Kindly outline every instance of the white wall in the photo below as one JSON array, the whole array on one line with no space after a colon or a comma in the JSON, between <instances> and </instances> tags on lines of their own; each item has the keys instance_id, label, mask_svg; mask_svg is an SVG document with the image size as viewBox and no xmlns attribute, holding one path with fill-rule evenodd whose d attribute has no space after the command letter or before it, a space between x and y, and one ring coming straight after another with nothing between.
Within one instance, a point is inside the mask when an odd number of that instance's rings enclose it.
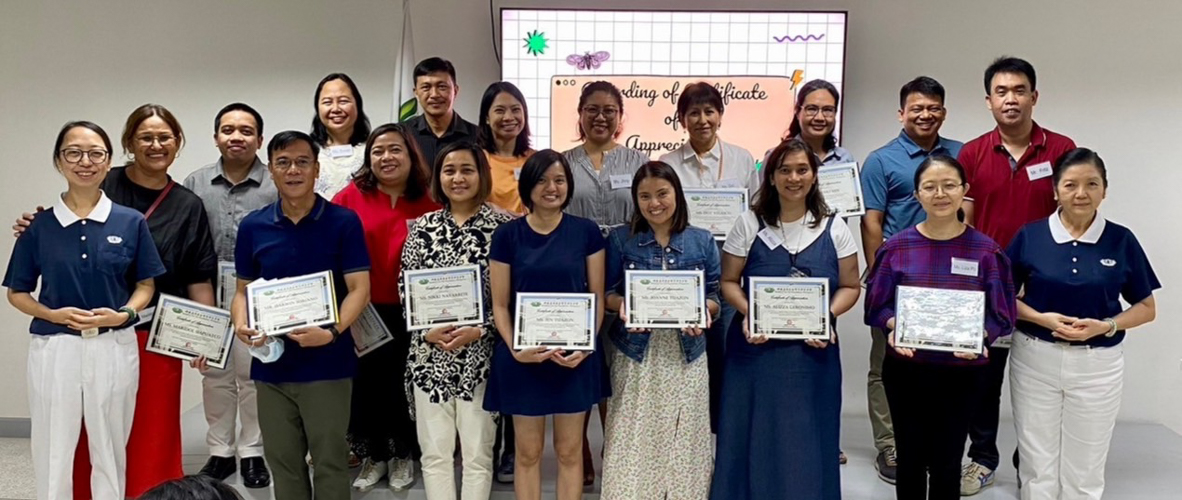
<instances>
[{"instance_id":1,"label":"white wall","mask_svg":"<svg viewBox=\"0 0 1182 500\"><path fill-rule=\"evenodd\" d=\"M1169 258L1182 241L1167 225L1182 216L1182 204L1169 197L1174 186L1182 185L1182 172L1169 162L1167 148L1182 130L1181 64L1182 38L1172 24L1182 16L1182 4L1141 0L1119 2L1048 0L1039 2L1004 0L989 2L809 0L730 0L727 8L753 10L801 9L850 11L844 142L860 159L896 134L897 88L920 73L936 77L948 88L950 115L943 132L966 141L994 125L983 103L982 70L994 56L1011 53L1031 60L1039 71L1038 122L1099 151L1109 164L1112 187L1104 209L1108 217L1135 230L1167 288L1157 295L1160 314L1156 323L1135 332L1126 344L1127 368L1122 419L1165 423L1182 433L1182 340L1171 327L1179 321L1177 288L1182 281L1182 264ZM68 3L8 0L0 8L0 142L8 160L0 165L0 217L11 217L39 203L45 203L63 186L47 159L59 124L78 117L96 120L117 135L128 111L145 102L161 102L177 113L193 140L174 167L178 178L216 157L209 135L212 116L220 106L235 99L253 103L266 115L268 131L309 127L313 85L328 71L348 71L359 83L374 123L388 118L400 19L398 0L316 2L266 1L149 2L142 0ZM413 0L412 17L417 57L437 55L453 60L459 70L459 113L474 121L483 87L498 78L487 2L480 0ZM25 417L25 318L10 307L0 307L0 319L11 331L0 340L0 362L8 376L0 380L0 417ZM846 412L864 414L866 355L869 345L859 307L841 319ZM495 7L585 7L631 9L713 9L720 5L710 0L524 0L495 3ZM197 393L191 377L186 383L186 404L191 406ZM0 237L0 256L11 253L11 242Z\"/></svg>"}]
</instances>

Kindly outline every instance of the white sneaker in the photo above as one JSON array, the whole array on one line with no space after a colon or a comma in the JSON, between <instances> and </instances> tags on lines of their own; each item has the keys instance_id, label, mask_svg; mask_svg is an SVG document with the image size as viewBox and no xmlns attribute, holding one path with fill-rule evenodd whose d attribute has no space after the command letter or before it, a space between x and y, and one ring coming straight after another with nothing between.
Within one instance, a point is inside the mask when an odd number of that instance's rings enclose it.
<instances>
[{"instance_id":1,"label":"white sneaker","mask_svg":"<svg viewBox=\"0 0 1182 500\"><path fill-rule=\"evenodd\" d=\"M414 465L413 460L393 458L388 463L389 474L388 479L389 488L393 490L403 490L409 487L414 481Z\"/></svg>"},{"instance_id":2,"label":"white sneaker","mask_svg":"<svg viewBox=\"0 0 1182 500\"><path fill-rule=\"evenodd\" d=\"M969 496L977 494L983 489L993 484L995 476L994 471L986 467L975 462L971 462L962 466L962 473L960 491L961 496Z\"/></svg>"},{"instance_id":3,"label":"white sneaker","mask_svg":"<svg viewBox=\"0 0 1182 500\"><path fill-rule=\"evenodd\" d=\"M363 463L360 472L352 486L357 489L363 492L367 492L375 487L380 481L382 477L387 475L387 463L380 461L376 462L366 458Z\"/></svg>"}]
</instances>

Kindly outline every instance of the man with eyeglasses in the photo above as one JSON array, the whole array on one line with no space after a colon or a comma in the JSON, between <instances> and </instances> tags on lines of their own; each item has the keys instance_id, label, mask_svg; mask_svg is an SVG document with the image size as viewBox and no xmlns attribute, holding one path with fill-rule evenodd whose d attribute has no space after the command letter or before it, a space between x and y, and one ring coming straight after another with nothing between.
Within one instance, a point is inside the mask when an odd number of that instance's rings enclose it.
<instances>
[{"instance_id":1,"label":"man with eyeglasses","mask_svg":"<svg viewBox=\"0 0 1182 500\"><path fill-rule=\"evenodd\" d=\"M984 76L986 102L997 124L996 128L967 143L957 157L965 170L965 177L970 186L963 204L967 222L1005 248L1023 225L1050 216L1057 209L1052 178L1052 163L1066 152L1076 147L1072 139L1043 128L1033 121L1032 114L1038 99L1035 70L1028 61L1012 57L1000 57L987 67ZM997 437L1002 385L1009 353L1007 336L990 347L988 368L980 402L969 431L971 443L968 453L970 460L962 472L961 495L971 495L992 484L999 461Z\"/></svg>"},{"instance_id":2,"label":"man with eyeglasses","mask_svg":"<svg viewBox=\"0 0 1182 500\"><path fill-rule=\"evenodd\" d=\"M414 137L422 152L428 167L434 163L437 152L448 144L464 140L475 141L480 133L478 127L462 118L453 110L454 101L459 91L455 69L451 62L438 57L432 57L422 61L413 69L414 89L422 114L408 121L415 133Z\"/></svg>"},{"instance_id":3,"label":"man with eyeglasses","mask_svg":"<svg viewBox=\"0 0 1182 500\"><path fill-rule=\"evenodd\" d=\"M259 112L245 103L232 103L221 109L215 117L214 139L221 157L215 162L191 173L182 184L201 197L208 215L216 252L220 261L218 306L227 310L233 297L234 283L233 268L226 265L234 261L234 252L239 224L247 214L275 202L278 196L274 182L270 180L266 165L257 156L258 149L263 146L263 120ZM209 428L206 437L211 456L199 473L222 481L238 471L235 455L241 456L241 474L243 485L249 488L262 488L270 485L270 475L263 459L263 445L258 422L255 385L250 377L251 357L245 344L234 342L225 369L203 370L203 407Z\"/></svg>"},{"instance_id":4,"label":"man with eyeglasses","mask_svg":"<svg viewBox=\"0 0 1182 500\"><path fill-rule=\"evenodd\" d=\"M289 499L348 500L351 494L346 435L349 421L352 380L358 367L349 328L369 302L369 257L360 220L352 210L330 203L313 191L319 174L318 147L309 135L296 131L276 133L268 145L269 169L280 200L246 216L240 225L235 248L236 291L231 308L235 333L241 342L260 347L267 341L247 325L246 285L257 279L275 280L331 270L339 312L338 323L321 327L304 327L279 338L280 357L272 361L252 360L251 374L256 385L259 426L266 445L264 453L274 472L274 498ZM309 451L315 464L314 477L310 480L306 455Z\"/></svg>"},{"instance_id":5,"label":"man with eyeglasses","mask_svg":"<svg viewBox=\"0 0 1182 500\"><path fill-rule=\"evenodd\" d=\"M961 142L941 137L939 131L946 117L945 89L937 80L921 75L900 88L898 118L903 128L897 137L869 155L862 167L861 178L866 213L861 219L861 232L867 269L873 267L876 253L886 239L923 221L927 217L915 195L914 174L921 163L934 153L955 157L963 146ZM868 406L877 455L875 465L879 478L891 484L895 483L896 471L895 444L891 417L882 378L882 367L887 348L886 335L872 328L872 344L867 382Z\"/></svg>"}]
</instances>

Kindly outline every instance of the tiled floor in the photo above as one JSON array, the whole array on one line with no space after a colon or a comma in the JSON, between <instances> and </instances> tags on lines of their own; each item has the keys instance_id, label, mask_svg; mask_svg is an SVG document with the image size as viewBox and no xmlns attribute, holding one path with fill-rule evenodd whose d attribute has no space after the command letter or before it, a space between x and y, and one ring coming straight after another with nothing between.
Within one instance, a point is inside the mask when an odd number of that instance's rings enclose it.
<instances>
[{"instance_id":1,"label":"tiled floor","mask_svg":"<svg viewBox=\"0 0 1182 500\"><path fill-rule=\"evenodd\" d=\"M1108 485L1105 497L1123 500L1175 500L1179 498L1177 483L1173 483L1182 467L1182 437L1159 425L1121 424L1117 428L1108 463ZM846 417L843 421L843 448L849 458L849 464L842 467L843 496L848 499L886 500L895 498L893 488L877 479L872 465L873 453L868 422L862 418ZM32 469L27 439L0 439L0 500L33 499ZM207 459L204 441L206 425L199 407L183 415L185 466L186 473L196 473ZM1014 469L1006 463L999 472L996 484L973 498L977 500L1013 500L1018 498ZM375 500L396 499L426 499L420 480L410 490L396 493L382 487L365 494L354 494L353 499ZM235 475L228 479L249 500L263 500L273 498L269 490L249 490L241 486L239 477ZM553 479L556 475L553 455L548 455L542 476L550 479L544 486L545 498L553 498ZM1015 448L1011 422L1004 422L1000 445L1005 456ZM510 486L496 485L491 499L509 500L514 497ZM592 426L592 440L597 451L601 438L595 421ZM597 488L589 488L585 500L598 499Z\"/></svg>"}]
</instances>

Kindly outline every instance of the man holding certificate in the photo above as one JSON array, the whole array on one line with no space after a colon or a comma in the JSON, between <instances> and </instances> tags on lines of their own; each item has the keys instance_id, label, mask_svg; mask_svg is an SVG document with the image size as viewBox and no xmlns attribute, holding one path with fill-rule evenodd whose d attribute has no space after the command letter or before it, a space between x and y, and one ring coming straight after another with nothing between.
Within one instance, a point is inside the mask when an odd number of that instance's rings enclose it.
<instances>
[{"instance_id":1,"label":"man holding certificate","mask_svg":"<svg viewBox=\"0 0 1182 500\"><path fill-rule=\"evenodd\" d=\"M369 302L369 258L361 222L354 212L328 202L313 191L319 171L318 148L310 137L301 132L290 131L278 133L268 144L269 168L281 200L249 215L241 222L235 250L237 290L231 307L236 334L241 341L260 347L266 340L263 336L296 320L310 319L308 323L279 338L284 345L282 356L270 364L254 360L251 373L257 387L259 424L267 446L263 453L273 469L275 497L287 499L312 499L333 499L348 499L350 494L346 438L352 381L358 362L348 330ZM253 304L264 299L248 300L248 285L257 280L268 280L250 287L252 292L289 295L288 303L301 302L309 304L306 310L277 312L283 308L256 308ZM310 451L315 464L314 479L310 482L305 455ZM248 315L256 321L248 324Z\"/></svg>"}]
</instances>

